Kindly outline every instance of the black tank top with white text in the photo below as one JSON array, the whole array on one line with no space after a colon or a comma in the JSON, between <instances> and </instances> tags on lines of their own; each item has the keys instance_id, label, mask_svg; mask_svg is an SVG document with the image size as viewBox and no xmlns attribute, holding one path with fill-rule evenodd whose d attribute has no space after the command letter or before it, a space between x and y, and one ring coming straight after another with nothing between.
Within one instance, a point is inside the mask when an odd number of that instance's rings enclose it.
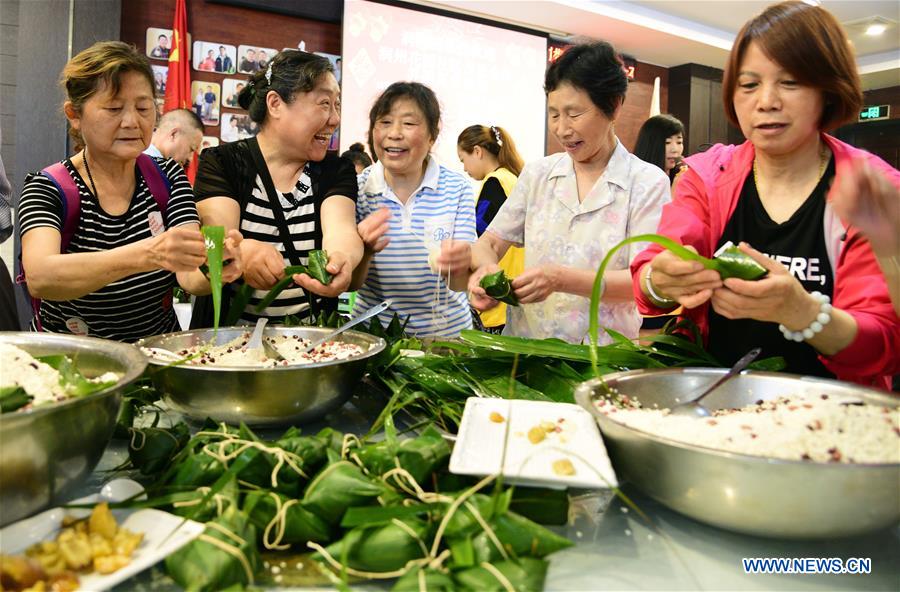
<instances>
[{"instance_id":1,"label":"black tank top with white text","mask_svg":"<svg viewBox=\"0 0 900 592\"><path fill-rule=\"evenodd\" d=\"M823 223L827 192L835 173L834 162L832 158L822 177L807 199L787 221L780 223L773 221L761 202L752 172L747 177L734 212L728 221L716 249L728 241L737 244L742 241L782 263L808 292L818 291L829 297L833 296L834 277L827 253ZM720 315L710 306L708 351L726 366L730 366L751 349L762 346L762 357L783 356L787 364L786 371L791 373L834 378L821 362L815 349L807 343L790 341L783 336L776 323L745 319L730 320Z\"/></svg>"}]
</instances>

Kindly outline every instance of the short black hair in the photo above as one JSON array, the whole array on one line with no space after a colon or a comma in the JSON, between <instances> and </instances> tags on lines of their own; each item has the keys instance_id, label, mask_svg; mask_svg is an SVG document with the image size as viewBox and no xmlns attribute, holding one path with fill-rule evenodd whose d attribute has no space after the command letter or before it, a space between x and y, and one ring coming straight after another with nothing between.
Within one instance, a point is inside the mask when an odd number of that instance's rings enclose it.
<instances>
[{"instance_id":1,"label":"short black hair","mask_svg":"<svg viewBox=\"0 0 900 592\"><path fill-rule=\"evenodd\" d=\"M567 50L546 69L544 89L547 94L557 89L561 84L566 83L586 92L595 106L601 110L610 119L626 96L628 82L623 63L613 46L603 40L591 43L576 45Z\"/></svg>"},{"instance_id":2,"label":"short black hair","mask_svg":"<svg viewBox=\"0 0 900 592\"><path fill-rule=\"evenodd\" d=\"M364 168L369 166L372 164L372 160L366 152L363 144L359 142L355 142L340 156L343 158L347 158L352 161L355 165L359 165Z\"/></svg>"},{"instance_id":3,"label":"short black hair","mask_svg":"<svg viewBox=\"0 0 900 592\"><path fill-rule=\"evenodd\" d=\"M633 153L636 156L649 163L657 166L665 172L665 162L666 154L665 143L667 138L679 134L684 134L684 125L672 115L662 114L647 119L640 129Z\"/></svg>"},{"instance_id":4,"label":"short black hair","mask_svg":"<svg viewBox=\"0 0 900 592\"><path fill-rule=\"evenodd\" d=\"M329 60L321 56L297 50L284 50L273 57L269 63L271 74L271 81L266 80L266 71L258 71L250 79L248 83L239 93L238 102L241 108L247 110L251 119L260 124L264 123L268 112L266 96L270 90L277 92L286 103L293 103L296 93L312 91L320 77L327 73L333 73L334 69Z\"/></svg>"},{"instance_id":5,"label":"short black hair","mask_svg":"<svg viewBox=\"0 0 900 592\"><path fill-rule=\"evenodd\" d=\"M165 34L161 34L158 36L158 40L161 39L166 38L167 40L167 36Z\"/></svg>"},{"instance_id":6,"label":"short black hair","mask_svg":"<svg viewBox=\"0 0 900 592\"><path fill-rule=\"evenodd\" d=\"M373 157L377 159L372 136L372 132L378 119L389 113L395 102L399 99L407 98L415 102L425 117L431 139L436 141L440 130L440 107L435 93L427 86L418 82L395 82L389 86L375 101L369 113L369 148Z\"/></svg>"}]
</instances>

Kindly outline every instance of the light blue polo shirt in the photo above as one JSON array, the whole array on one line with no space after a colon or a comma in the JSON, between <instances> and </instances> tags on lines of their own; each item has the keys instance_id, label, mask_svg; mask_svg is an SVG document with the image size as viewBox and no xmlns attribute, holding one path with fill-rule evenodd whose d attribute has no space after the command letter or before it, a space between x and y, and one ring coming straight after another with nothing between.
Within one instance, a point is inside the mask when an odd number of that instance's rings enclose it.
<instances>
[{"instance_id":1,"label":"light blue polo shirt","mask_svg":"<svg viewBox=\"0 0 900 592\"><path fill-rule=\"evenodd\" d=\"M466 293L451 291L445 279L432 271L428 265L429 249L439 249L441 240L449 238L471 242L476 241L474 194L473 189L466 177L439 164L433 156L429 157L422 183L403 205L386 182L382 165L379 161L358 175L359 193L356 212L358 222L382 207L389 208L391 215L387 237L391 241L384 250L374 256L364 285L358 292L354 308L355 315L388 298L393 300L393 306L379 317L385 326L396 311L402 318L408 316L407 333L418 336L455 337L461 330L473 327Z\"/></svg>"}]
</instances>

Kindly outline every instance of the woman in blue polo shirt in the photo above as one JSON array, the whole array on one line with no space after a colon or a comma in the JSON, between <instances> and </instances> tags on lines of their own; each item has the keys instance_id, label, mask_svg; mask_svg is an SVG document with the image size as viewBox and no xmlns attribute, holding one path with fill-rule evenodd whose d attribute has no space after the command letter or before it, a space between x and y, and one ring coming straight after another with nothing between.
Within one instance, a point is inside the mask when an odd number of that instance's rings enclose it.
<instances>
[{"instance_id":1,"label":"woman in blue polo shirt","mask_svg":"<svg viewBox=\"0 0 900 592\"><path fill-rule=\"evenodd\" d=\"M366 279L356 298L355 313L390 298L393 306L382 315L382 323L389 321L394 312L409 319L406 332L416 335L455 336L463 329L472 328L472 319L465 292L471 243L476 240L474 196L472 187L464 176L439 164L429 153L439 133L440 111L436 96L429 87L414 82L397 82L388 87L375 102L370 112L369 140L371 152L378 160L358 176L359 192L356 211L360 234L365 244L365 255L354 275Z\"/></svg>"}]
</instances>

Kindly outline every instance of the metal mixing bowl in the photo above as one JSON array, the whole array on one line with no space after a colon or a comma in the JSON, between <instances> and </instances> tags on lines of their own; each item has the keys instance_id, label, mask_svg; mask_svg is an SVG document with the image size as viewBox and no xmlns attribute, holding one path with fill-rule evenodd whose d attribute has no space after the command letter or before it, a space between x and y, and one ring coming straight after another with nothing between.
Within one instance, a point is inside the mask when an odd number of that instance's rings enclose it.
<instances>
[{"instance_id":1,"label":"metal mixing bowl","mask_svg":"<svg viewBox=\"0 0 900 592\"><path fill-rule=\"evenodd\" d=\"M387 346L383 339L357 331L346 331L337 339L367 348L363 354L344 360L269 368L179 365L173 366L163 360L150 359L152 377L157 388L166 398L169 404L189 417L200 420L207 418L234 424L241 422L258 426L276 426L313 421L344 404L358 386L366 368L366 360L382 351ZM142 340L138 345L176 351L210 342L213 338L212 328L161 335ZM307 327L268 327L264 335L298 336L309 339L322 337L333 329ZM248 331L247 327L219 328L218 343L225 343Z\"/></svg>"},{"instance_id":2,"label":"metal mixing bowl","mask_svg":"<svg viewBox=\"0 0 900 592\"><path fill-rule=\"evenodd\" d=\"M16 521L54 503L59 503L93 471L112 435L121 401L122 389L141 375L147 364L145 357L132 345L94 338L44 333L4 333L0 334L0 343L12 344L35 356L66 354L73 358L78 369L89 378L111 371L121 375L120 380L113 386L88 396L40 406L28 411L0 414L0 526Z\"/></svg>"},{"instance_id":3,"label":"metal mixing bowl","mask_svg":"<svg viewBox=\"0 0 900 592\"><path fill-rule=\"evenodd\" d=\"M592 401L603 393L598 378L582 383L575 392L576 401L596 417L617 475L668 507L700 521L723 528L759 536L796 539L827 538L856 535L890 526L900 521L900 464L830 464L765 458L721 451L674 441L621 425L598 412ZM784 395L819 394L855 396L868 403L895 408L900 406L900 399L884 393L837 381L761 372L747 372L731 379L704 399L704 406L713 409L740 407ZM607 385L647 406L670 407L681 398L690 399L728 370L699 368L620 372L603 377Z\"/></svg>"}]
</instances>

